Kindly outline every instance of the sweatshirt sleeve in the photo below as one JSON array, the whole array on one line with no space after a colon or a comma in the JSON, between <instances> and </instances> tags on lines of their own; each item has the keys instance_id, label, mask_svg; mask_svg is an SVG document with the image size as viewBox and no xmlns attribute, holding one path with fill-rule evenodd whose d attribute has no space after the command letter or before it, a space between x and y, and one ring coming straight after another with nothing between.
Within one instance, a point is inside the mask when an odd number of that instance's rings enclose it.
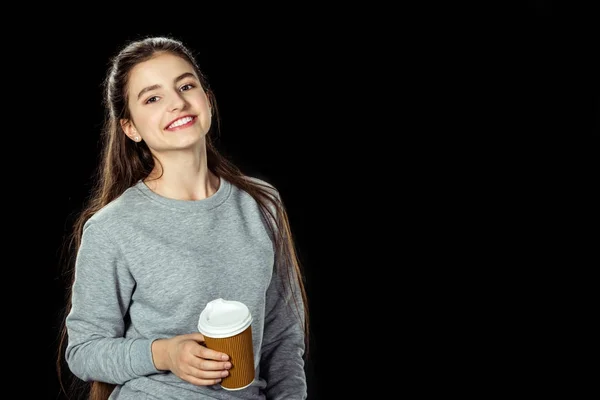
<instances>
[{"instance_id":1,"label":"sweatshirt sleeve","mask_svg":"<svg viewBox=\"0 0 600 400\"><path fill-rule=\"evenodd\" d=\"M294 300L291 294L284 295L281 286L281 280L278 273L274 273L271 283L267 291L267 298L263 344L261 352L261 359L260 374L267 381L266 397L271 400L284 400L307 399L307 389L303 355L305 350L303 323L303 306L300 295L296 296L299 307L299 315L296 310ZM299 288L295 287L295 293L299 293Z\"/></svg>"},{"instance_id":2,"label":"sweatshirt sleeve","mask_svg":"<svg viewBox=\"0 0 600 400\"><path fill-rule=\"evenodd\" d=\"M152 360L151 347L152 340L125 338L125 318L129 305L130 297L136 283L128 270L117 245L111 241L109 236L97 224L89 220L84 227L81 245L78 252L75 267L75 277L72 290L72 306L66 320L68 339L65 358L72 373L84 381L99 381L115 384L121 384L133 378L158 373Z\"/></svg>"}]
</instances>

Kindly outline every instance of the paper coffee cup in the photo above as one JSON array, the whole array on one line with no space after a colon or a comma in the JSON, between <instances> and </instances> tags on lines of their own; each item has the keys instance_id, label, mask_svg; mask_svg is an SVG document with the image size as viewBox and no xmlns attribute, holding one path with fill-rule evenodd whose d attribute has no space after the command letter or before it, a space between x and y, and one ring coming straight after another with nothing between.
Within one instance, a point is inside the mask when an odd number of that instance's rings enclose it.
<instances>
[{"instance_id":1,"label":"paper coffee cup","mask_svg":"<svg viewBox=\"0 0 600 400\"><path fill-rule=\"evenodd\" d=\"M246 305L240 302L218 298L208 303L200 315L198 323L198 330L204 336L207 347L227 354L232 365L228 376L222 379L221 386L228 390L238 390L249 386L255 378L254 359L251 327L252 317L250 312Z\"/></svg>"}]
</instances>

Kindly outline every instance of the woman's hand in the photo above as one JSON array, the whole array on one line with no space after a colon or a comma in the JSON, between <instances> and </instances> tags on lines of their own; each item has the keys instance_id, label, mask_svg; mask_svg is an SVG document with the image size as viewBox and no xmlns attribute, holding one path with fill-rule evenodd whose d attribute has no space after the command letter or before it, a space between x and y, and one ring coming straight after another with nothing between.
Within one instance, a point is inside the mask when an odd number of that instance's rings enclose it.
<instances>
[{"instance_id":1,"label":"woman's hand","mask_svg":"<svg viewBox=\"0 0 600 400\"><path fill-rule=\"evenodd\" d=\"M223 377L229 376L228 369L232 367L227 354L209 349L203 345L204 339L203 335L199 333L193 333L173 337L169 339L157 339L152 344L152 350L153 360L156 368L160 370L169 370L182 379L195 385L202 386L213 385L219 383Z\"/></svg>"}]
</instances>

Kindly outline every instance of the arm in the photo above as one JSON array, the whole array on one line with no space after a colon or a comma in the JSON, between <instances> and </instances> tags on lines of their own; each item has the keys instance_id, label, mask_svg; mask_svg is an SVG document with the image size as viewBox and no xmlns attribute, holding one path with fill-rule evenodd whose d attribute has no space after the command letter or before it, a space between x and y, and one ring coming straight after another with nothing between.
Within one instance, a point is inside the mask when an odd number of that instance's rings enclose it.
<instances>
[{"instance_id":1,"label":"arm","mask_svg":"<svg viewBox=\"0 0 600 400\"><path fill-rule=\"evenodd\" d=\"M70 369L79 378L86 381L95 380L115 384L121 384L133 378L160 372L153 365L151 350L151 339L124 339L125 327L124 317L129 307L130 297L135 285L133 278L129 273L120 254L119 248L99 226L88 221L84 229L81 246L77 255L75 274L72 296L72 307L66 321L68 332L68 343L65 356Z\"/></svg>"},{"instance_id":2,"label":"arm","mask_svg":"<svg viewBox=\"0 0 600 400\"><path fill-rule=\"evenodd\" d=\"M270 400L303 400L307 398L307 388L304 364L305 339L304 334L304 306L295 275L290 265L281 265L287 262L279 258L274 246L276 256L275 261L278 265L273 273L266 294L265 316L260 364L260 375L268 382L265 389L266 397ZM284 207L280 194L274 186L259 180L260 184L266 185L268 191L272 198L280 207ZM291 288L282 284L289 281L285 267L288 267L294 284ZM272 207L273 215L267 215L266 218L275 218L276 207ZM299 307L296 310L296 302Z\"/></svg>"},{"instance_id":3,"label":"arm","mask_svg":"<svg viewBox=\"0 0 600 400\"><path fill-rule=\"evenodd\" d=\"M303 319L299 319L298 313L295 308L294 299L290 293L284 294L281 285L281 280L275 272L267 292L267 298L263 344L261 351L261 363L260 370L262 377L267 381L266 394L268 399L272 400L287 399L307 399L307 390L303 356L305 348L304 342ZM300 305L300 318L303 318L303 308L298 288L294 287L296 298Z\"/></svg>"}]
</instances>

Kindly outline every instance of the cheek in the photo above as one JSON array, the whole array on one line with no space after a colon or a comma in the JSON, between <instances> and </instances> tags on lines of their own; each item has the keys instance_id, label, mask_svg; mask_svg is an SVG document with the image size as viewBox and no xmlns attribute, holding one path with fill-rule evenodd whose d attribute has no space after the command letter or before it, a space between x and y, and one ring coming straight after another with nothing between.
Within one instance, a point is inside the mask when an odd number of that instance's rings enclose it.
<instances>
[{"instance_id":1,"label":"cheek","mask_svg":"<svg viewBox=\"0 0 600 400\"><path fill-rule=\"evenodd\" d=\"M206 129L210 128L210 126L212 122L212 113L211 109L207 106L205 110L200 117L202 122L202 125L206 127Z\"/></svg>"},{"instance_id":2,"label":"cheek","mask_svg":"<svg viewBox=\"0 0 600 400\"><path fill-rule=\"evenodd\" d=\"M161 117L162 113L158 112L153 112L155 113L150 113L148 114L146 119L147 123L149 129L161 129L169 122L161 120Z\"/></svg>"},{"instance_id":3,"label":"cheek","mask_svg":"<svg viewBox=\"0 0 600 400\"><path fill-rule=\"evenodd\" d=\"M140 112L138 111L134 116L134 120L139 128L144 132L150 133L157 130L163 128L161 118L162 113L157 109L151 111L150 107Z\"/></svg>"}]
</instances>

